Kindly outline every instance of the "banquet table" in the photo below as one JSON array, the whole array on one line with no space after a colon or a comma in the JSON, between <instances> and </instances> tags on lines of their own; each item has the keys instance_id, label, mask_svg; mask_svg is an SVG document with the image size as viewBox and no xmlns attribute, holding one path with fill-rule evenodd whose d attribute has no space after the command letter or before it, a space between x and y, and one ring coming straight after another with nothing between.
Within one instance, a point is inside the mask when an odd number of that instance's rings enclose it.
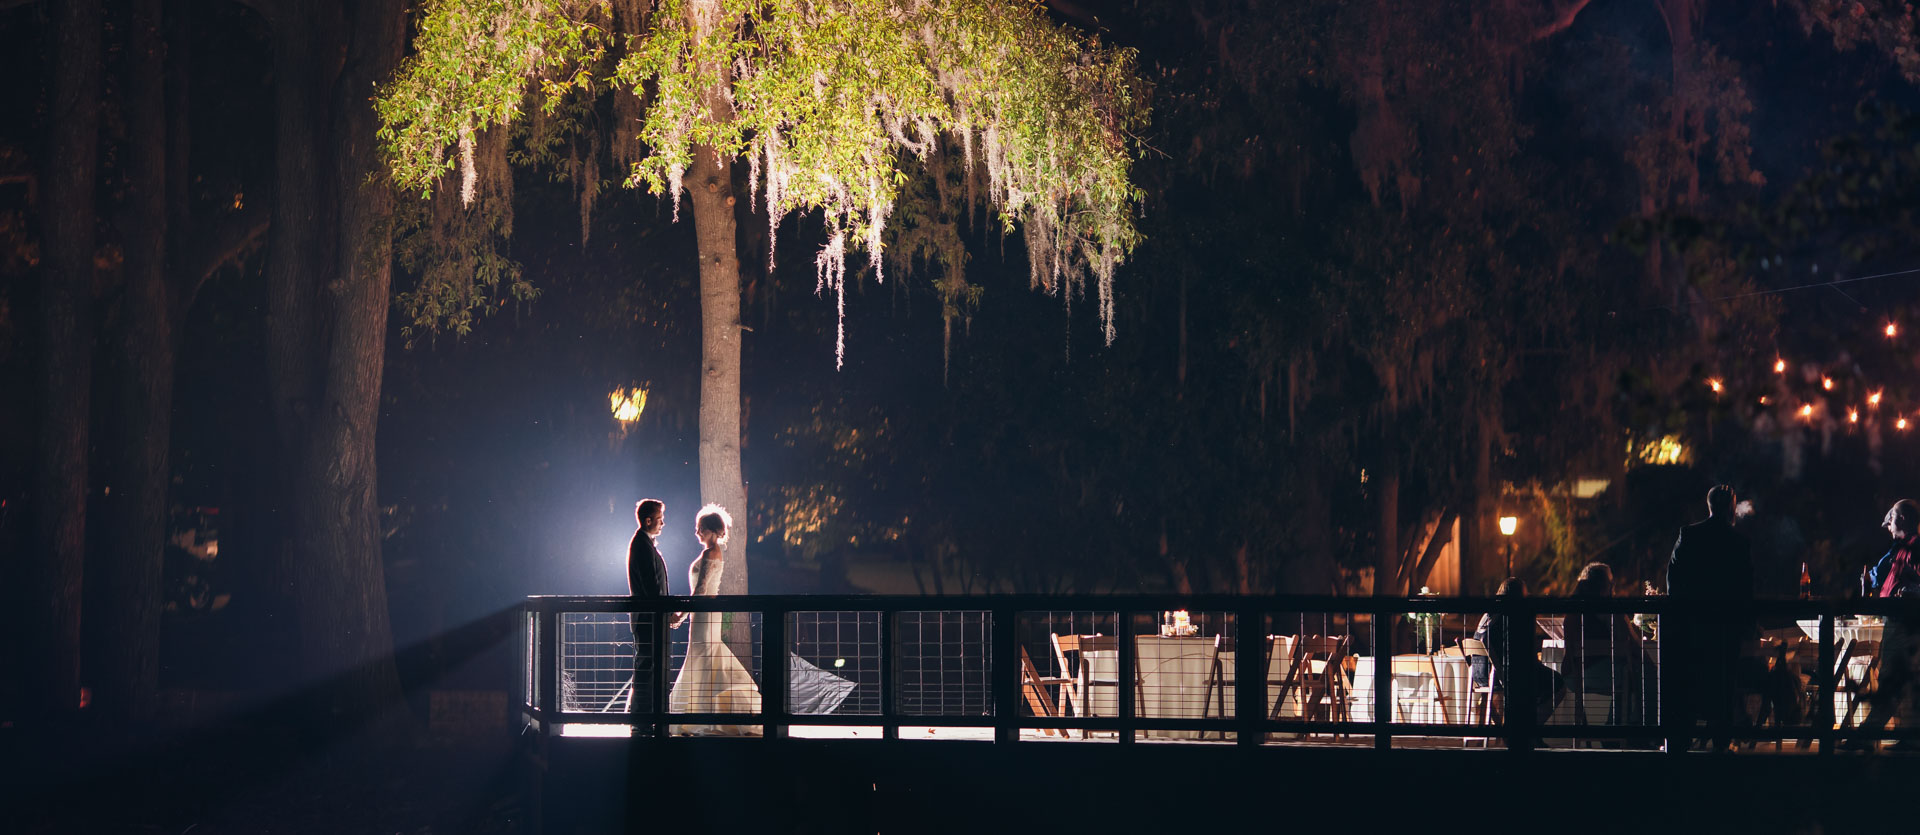
<instances>
[{"instance_id":1,"label":"banquet table","mask_svg":"<svg viewBox=\"0 0 1920 835\"><path fill-rule=\"evenodd\" d=\"M1472 700L1470 664L1467 657L1456 655L1437 655L1404 654L1393 656L1393 682L1389 685L1394 708L1390 721L1423 724L1467 724ZM1357 722L1374 721L1374 681L1375 659L1371 656L1359 656L1355 658L1352 718Z\"/></svg>"},{"instance_id":2,"label":"banquet table","mask_svg":"<svg viewBox=\"0 0 1920 835\"><path fill-rule=\"evenodd\" d=\"M1135 638L1136 689L1135 698L1137 715L1144 718L1167 719L1232 717L1235 704L1234 674L1235 652L1228 644L1215 651L1215 637L1142 635ZM1106 636L1058 636L1063 652L1079 651L1081 659L1077 676L1090 716L1115 716L1118 711L1117 687L1096 685L1117 680L1117 641ZM1188 739L1202 737L1201 732L1189 730L1149 730L1143 736L1152 739Z\"/></svg>"}]
</instances>

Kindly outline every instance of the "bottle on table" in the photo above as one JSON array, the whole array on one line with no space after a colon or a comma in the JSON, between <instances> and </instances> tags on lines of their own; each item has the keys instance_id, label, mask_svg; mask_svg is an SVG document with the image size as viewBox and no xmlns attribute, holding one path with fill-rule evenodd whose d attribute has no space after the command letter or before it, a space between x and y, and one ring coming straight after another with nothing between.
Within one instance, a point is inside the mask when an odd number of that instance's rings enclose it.
<instances>
[{"instance_id":1,"label":"bottle on table","mask_svg":"<svg viewBox=\"0 0 1920 835\"><path fill-rule=\"evenodd\" d=\"M1805 600L1811 599L1812 595L1812 583L1807 563L1803 561L1799 581L1799 595L1800 599Z\"/></svg>"}]
</instances>

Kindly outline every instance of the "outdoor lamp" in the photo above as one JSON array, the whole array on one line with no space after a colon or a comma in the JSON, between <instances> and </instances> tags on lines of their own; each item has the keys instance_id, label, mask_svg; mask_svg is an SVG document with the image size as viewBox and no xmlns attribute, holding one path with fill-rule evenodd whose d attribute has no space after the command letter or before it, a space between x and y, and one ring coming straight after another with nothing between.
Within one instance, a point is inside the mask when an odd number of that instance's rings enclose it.
<instances>
[{"instance_id":1,"label":"outdoor lamp","mask_svg":"<svg viewBox=\"0 0 1920 835\"><path fill-rule=\"evenodd\" d=\"M1517 528L1517 516L1500 516L1499 521L1499 528L1506 540L1506 576L1513 577L1513 543L1512 538Z\"/></svg>"}]
</instances>

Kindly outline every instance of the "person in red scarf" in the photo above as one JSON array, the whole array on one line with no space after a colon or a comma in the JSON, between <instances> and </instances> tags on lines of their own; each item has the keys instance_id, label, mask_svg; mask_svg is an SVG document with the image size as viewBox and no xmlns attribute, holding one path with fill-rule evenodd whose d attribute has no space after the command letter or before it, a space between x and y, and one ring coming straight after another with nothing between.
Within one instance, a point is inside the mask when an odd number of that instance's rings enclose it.
<instances>
[{"instance_id":1,"label":"person in red scarf","mask_svg":"<svg viewBox=\"0 0 1920 835\"><path fill-rule=\"evenodd\" d=\"M1920 526L1920 504L1904 498L1895 503L1884 518L1882 527L1893 537L1889 551L1866 574L1867 592L1876 597L1899 597L1920 596ZM1912 638L1910 624L1905 617L1888 616L1883 630L1877 688L1868 696L1869 712L1859 728L1872 731L1880 730L1897 714L1908 696L1916 662L1914 650L1920 647ZM1911 740L1893 746L1898 750L1911 750L1917 747ZM1871 750L1877 744L1869 742L1861 747Z\"/></svg>"}]
</instances>

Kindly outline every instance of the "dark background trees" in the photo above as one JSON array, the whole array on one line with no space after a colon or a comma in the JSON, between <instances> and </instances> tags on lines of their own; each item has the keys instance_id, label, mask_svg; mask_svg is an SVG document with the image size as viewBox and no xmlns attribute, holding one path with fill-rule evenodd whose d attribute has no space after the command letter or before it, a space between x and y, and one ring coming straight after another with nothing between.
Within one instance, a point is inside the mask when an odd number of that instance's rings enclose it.
<instances>
[{"instance_id":1,"label":"dark background trees","mask_svg":"<svg viewBox=\"0 0 1920 835\"><path fill-rule=\"evenodd\" d=\"M1433 535L1458 520L1467 558L1462 592L1486 592L1501 572L1492 518L1522 514L1519 572L1551 591L1596 558L1630 581L1657 580L1662 552L1706 484L1727 480L1753 498L1769 584L1810 560L1837 589L1871 544L1877 506L1911 490L1909 451L1890 417L1920 406L1901 381L1914 355L1877 329L1911 310L1913 285L1899 279L1745 296L1909 268L1912 91L1881 39L1848 30L1838 52L1824 7L1687 2L1504 3L1464 16L1439 4L1386 1L1263 8L1232 2L1053 5L1055 18L1138 50L1155 109L1136 168L1144 242L1120 274L1112 346L1087 308L1028 292L1024 240L940 194L967 186L957 173L934 170L899 208L887 284L851 277L847 367L833 370L834 305L816 298L808 226L768 270L764 221L738 200L747 549L757 591L1408 591ZM82 3L6 7L9 119L0 135L0 376L23 396L6 401L0 539L22 572L10 610L37 640L11 649L43 672L14 682L7 704L75 707L83 683L107 710L143 715L159 688L331 683L321 707L353 713L447 670L387 666L392 646L432 640L536 592L617 593L634 499L667 498L673 575L694 555L684 530L700 501L697 230L658 201L616 190L609 125L627 104L594 96L481 146L521 169L512 188L473 208L425 205L382 181L367 103L405 51L405 8L369 3L110 3L89 23ZM462 327L435 335L415 326L451 234L506 284L488 287ZM216 558L163 560L193 509L219 508ZM623 435L606 411L609 389L647 386L648 409ZM188 570L231 605L164 606ZM1881 385L1889 401L1877 423L1851 424L1846 410ZM1639 454L1665 438L1688 451L1669 464Z\"/></svg>"}]
</instances>

